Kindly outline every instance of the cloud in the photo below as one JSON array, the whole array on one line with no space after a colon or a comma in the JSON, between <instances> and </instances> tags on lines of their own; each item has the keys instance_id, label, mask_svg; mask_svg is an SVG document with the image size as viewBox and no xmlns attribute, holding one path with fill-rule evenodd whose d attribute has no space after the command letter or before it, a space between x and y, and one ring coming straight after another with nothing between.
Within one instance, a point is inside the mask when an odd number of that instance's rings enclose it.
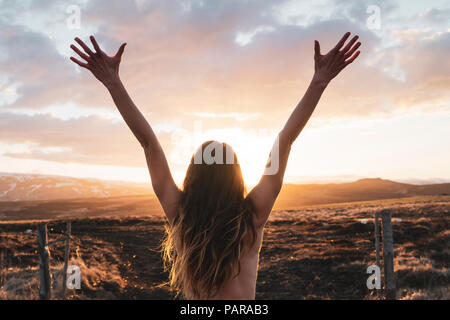
<instances>
[{"instance_id":1,"label":"cloud","mask_svg":"<svg viewBox=\"0 0 450 320\"><path fill-rule=\"evenodd\" d=\"M0 113L0 141L11 145L18 144L28 145L28 150L15 152L8 152L4 155L11 157L47 160L67 163L75 162L91 164L134 166L139 167L145 166L145 160L140 146L124 123L116 122L96 116L81 117L77 119L63 120L47 115L37 115L31 116L8 113ZM168 147L171 141L168 133L160 132L159 137L163 145Z\"/></svg>"},{"instance_id":2,"label":"cloud","mask_svg":"<svg viewBox=\"0 0 450 320\"><path fill-rule=\"evenodd\" d=\"M30 149L25 152L8 152L7 156L67 162L113 165L145 166L139 146L124 124L93 115L64 121L46 114L18 115L17 110L43 110L49 107L71 104L81 109L115 108L108 93L94 77L69 61L69 46L77 32L85 39L93 29L100 43L108 54L113 54L122 41L128 43L121 67L121 76L133 99L154 126L164 123L190 131L196 121L201 120L205 129L243 127L279 130L305 91L313 73L313 40L320 40L323 52L329 50L346 31L358 33L363 43L361 57L330 85L314 116L319 119L354 117L384 116L409 108L422 108L428 112L448 107L450 37L444 19L447 9L432 8L421 15L415 14L414 28L407 24L411 17L392 1L378 1L383 13L383 29L378 34L366 27L368 1L303 3L294 14L287 14L285 8L294 8L300 4L290 1L232 1L73 1L80 6L82 27L79 31L67 29L65 7L60 1L25 2L21 1L2 1L0 12L0 101L1 115L0 142L10 144L28 144ZM171 130L158 134L164 145L171 145ZM432 20L433 28L429 29L422 27Z\"/></svg>"},{"instance_id":3,"label":"cloud","mask_svg":"<svg viewBox=\"0 0 450 320\"><path fill-rule=\"evenodd\" d=\"M70 64L68 59L60 54L49 38L42 34L28 30L20 26L0 25L2 32L2 37L0 37L0 48L6 58L0 61L0 72L6 76L7 80L3 87L16 88L17 99L6 106L13 108L25 108L38 109L57 104L72 102L88 106L100 106L111 103L100 85L86 80L86 74L78 75L75 68Z\"/></svg>"},{"instance_id":4,"label":"cloud","mask_svg":"<svg viewBox=\"0 0 450 320\"><path fill-rule=\"evenodd\" d=\"M135 2L111 1L81 2L83 29L90 25L96 26L98 39L108 53L113 54L121 42L128 42L121 72L125 83L139 106L145 111L163 110L167 112L154 112L155 119L168 119L188 108L194 112L242 112L246 113L264 110L272 116L291 110L305 89L312 75L312 41L319 38L325 51L331 47L347 29L360 34L363 45L361 58L331 86L327 94L333 97L323 109L322 116L340 116L353 115L356 110L337 107L349 96L368 103L359 107L357 114L370 115L381 110L371 101L378 101L382 90L387 97L400 85L382 68L392 69L401 67L402 61L390 58L397 48L380 48L383 42L365 27L366 5L351 1L344 4L333 3L326 20L313 18L308 25L282 25L273 13L284 4L274 1L237 1L211 2L198 1L184 2L163 2L141 1L138 6ZM8 75L10 87L17 86L18 99L9 107L14 108L43 108L56 104L72 102L82 107L103 107L114 108L106 91L85 69L78 74L74 65L56 49L57 44L43 34L27 31L25 26L8 26L0 46L6 48L7 59L0 65L0 70ZM365 79L357 85L346 86L346 98L341 95L342 83L351 81L352 76ZM384 66L365 64L364 59L370 59L381 51L383 59L378 62ZM53 1L45 1L42 6L52 13L62 9ZM245 47L236 40L243 34L255 35L247 38ZM383 11L393 11L391 1L383 1ZM71 37L64 40L67 48L72 41ZM418 35L410 34L414 42ZM434 60L432 53L427 59ZM45 14L41 7L39 14Z\"/></svg>"},{"instance_id":5,"label":"cloud","mask_svg":"<svg viewBox=\"0 0 450 320\"><path fill-rule=\"evenodd\" d=\"M408 40L404 41L389 52L385 54L384 61L392 61L405 75L404 81L394 91L388 93L398 108L421 107L427 111L438 110L444 107L449 108L450 94L447 88L450 86L450 62L447 58L450 52L450 32L415 31L411 32L396 31L395 36L407 34L414 34L414 36L408 36Z\"/></svg>"}]
</instances>

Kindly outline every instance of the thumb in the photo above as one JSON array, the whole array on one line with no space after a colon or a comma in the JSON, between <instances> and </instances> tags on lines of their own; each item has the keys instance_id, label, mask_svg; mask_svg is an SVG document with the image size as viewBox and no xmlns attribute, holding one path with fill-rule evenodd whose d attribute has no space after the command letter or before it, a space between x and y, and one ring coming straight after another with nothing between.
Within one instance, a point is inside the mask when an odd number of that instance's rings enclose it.
<instances>
[{"instance_id":1,"label":"thumb","mask_svg":"<svg viewBox=\"0 0 450 320\"><path fill-rule=\"evenodd\" d=\"M118 50L115 56L115 57L120 59L121 58L124 51L124 49L126 45L126 43L123 43Z\"/></svg>"},{"instance_id":2,"label":"thumb","mask_svg":"<svg viewBox=\"0 0 450 320\"><path fill-rule=\"evenodd\" d=\"M318 41L316 40L315 39L315 43L314 47L315 51L315 55L319 55L321 54L320 51L320 45Z\"/></svg>"}]
</instances>

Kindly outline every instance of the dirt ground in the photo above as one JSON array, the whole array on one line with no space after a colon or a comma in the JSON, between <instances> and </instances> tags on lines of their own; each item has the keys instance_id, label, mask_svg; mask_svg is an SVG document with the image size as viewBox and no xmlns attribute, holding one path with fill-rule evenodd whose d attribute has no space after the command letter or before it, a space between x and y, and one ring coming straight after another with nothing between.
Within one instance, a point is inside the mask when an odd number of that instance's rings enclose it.
<instances>
[{"instance_id":1,"label":"dirt ground","mask_svg":"<svg viewBox=\"0 0 450 320\"><path fill-rule=\"evenodd\" d=\"M256 299L377 299L377 294L366 287L367 267L375 263L374 229L373 218L375 212L384 209L392 209L394 235L395 269L399 299L450 299L449 279L450 235L449 225L450 197L443 196L357 202L341 204L308 206L294 210L274 211L265 229L264 241L261 250L256 295ZM127 217L125 212L121 216L72 219L71 263L81 267L82 290L68 290L68 299L174 299L175 295L167 286L162 286L168 275L164 272L159 248L164 232L164 223L161 215ZM38 220L28 221L13 221L0 223L0 299L38 299L38 260L36 244L36 224ZM61 298L61 272L64 252L61 244L50 248L53 280L53 298ZM61 238L65 220L50 220L48 225L49 241Z\"/></svg>"}]
</instances>

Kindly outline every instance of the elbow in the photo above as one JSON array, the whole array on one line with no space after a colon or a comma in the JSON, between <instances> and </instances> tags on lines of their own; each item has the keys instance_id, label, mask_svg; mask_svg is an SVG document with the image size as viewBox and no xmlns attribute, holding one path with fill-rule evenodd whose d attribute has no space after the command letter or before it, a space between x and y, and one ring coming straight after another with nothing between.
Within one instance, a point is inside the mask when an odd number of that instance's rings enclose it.
<instances>
[{"instance_id":1,"label":"elbow","mask_svg":"<svg viewBox=\"0 0 450 320\"><path fill-rule=\"evenodd\" d=\"M283 184L283 180L284 179L280 178L275 185L272 191L275 198L276 199L281 191Z\"/></svg>"},{"instance_id":2,"label":"elbow","mask_svg":"<svg viewBox=\"0 0 450 320\"><path fill-rule=\"evenodd\" d=\"M148 139L144 139L140 138L138 140L141 146L144 150L147 150L150 146L150 141L149 143Z\"/></svg>"},{"instance_id":3,"label":"elbow","mask_svg":"<svg viewBox=\"0 0 450 320\"><path fill-rule=\"evenodd\" d=\"M164 195L164 192L156 186L153 184L152 183L153 190L158 200L159 199L163 199Z\"/></svg>"},{"instance_id":4,"label":"elbow","mask_svg":"<svg viewBox=\"0 0 450 320\"><path fill-rule=\"evenodd\" d=\"M290 148L295 140L295 138L290 135L287 131L283 129L279 134L278 138L279 140L279 144L282 145L287 146Z\"/></svg>"}]
</instances>

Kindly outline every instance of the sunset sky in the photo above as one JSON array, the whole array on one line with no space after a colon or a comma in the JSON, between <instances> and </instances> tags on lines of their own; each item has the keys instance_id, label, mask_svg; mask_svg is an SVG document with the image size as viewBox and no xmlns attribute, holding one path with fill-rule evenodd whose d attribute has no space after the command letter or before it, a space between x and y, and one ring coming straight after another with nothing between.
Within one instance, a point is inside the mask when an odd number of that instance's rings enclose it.
<instances>
[{"instance_id":1,"label":"sunset sky","mask_svg":"<svg viewBox=\"0 0 450 320\"><path fill-rule=\"evenodd\" d=\"M248 185L255 184L262 173L273 140L302 96L313 74L313 44L315 39L320 40L322 51L328 51L347 30L359 35L362 44L360 57L329 85L313 116L293 147L286 174L286 181L298 183L352 180L363 177L374 177L413 182L450 181L450 1L360 1L272 1L268 0L160 1L141 0L113 1L0 0L0 172L34 173L146 182L149 178L142 149L121 118L107 91L92 75L69 60L73 52L69 47L76 35L86 41L92 33L107 53L114 54L122 41L127 43L121 66L121 77L130 94L156 132L165 151L177 184L181 182L193 151L205 140L215 139L229 143L236 151ZM373 5L380 10L379 28L373 25ZM79 29L73 21L74 7L80 11Z\"/></svg>"}]
</instances>

